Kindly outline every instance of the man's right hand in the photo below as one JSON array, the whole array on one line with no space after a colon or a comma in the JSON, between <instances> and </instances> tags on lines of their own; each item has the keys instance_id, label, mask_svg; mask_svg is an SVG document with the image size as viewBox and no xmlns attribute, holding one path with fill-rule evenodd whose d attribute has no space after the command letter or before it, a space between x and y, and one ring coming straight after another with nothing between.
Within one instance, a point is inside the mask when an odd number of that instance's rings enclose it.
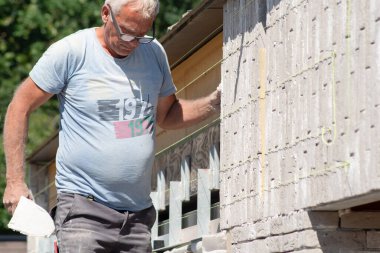
<instances>
[{"instance_id":1,"label":"man's right hand","mask_svg":"<svg viewBox=\"0 0 380 253\"><path fill-rule=\"evenodd\" d=\"M17 206L21 196L23 196L29 199L33 200L33 197L31 192L28 188L24 181L8 181L4 192L3 198L3 202L4 206L12 216Z\"/></svg>"}]
</instances>

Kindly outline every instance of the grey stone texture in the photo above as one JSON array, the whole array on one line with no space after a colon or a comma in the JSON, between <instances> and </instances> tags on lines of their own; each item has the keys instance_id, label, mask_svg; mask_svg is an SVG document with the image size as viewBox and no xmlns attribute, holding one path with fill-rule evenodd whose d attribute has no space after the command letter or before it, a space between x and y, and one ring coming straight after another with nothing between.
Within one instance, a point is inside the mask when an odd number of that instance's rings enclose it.
<instances>
[{"instance_id":1,"label":"grey stone texture","mask_svg":"<svg viewBox=\"0 0 380 253\"><path fill-rule=\"evenodd\" d=\"M307 253L326 252L380 252L379 241L380 228L376 225L370 226L372 218L356 221L352 218L367 214L357 213L339 217L338 210L380 200L380 0L227 0L224 9L222 81L221 164L220 180L221 212L221 228L231 234L232 252L303 252Z\"/></svg>"}]
</instances>

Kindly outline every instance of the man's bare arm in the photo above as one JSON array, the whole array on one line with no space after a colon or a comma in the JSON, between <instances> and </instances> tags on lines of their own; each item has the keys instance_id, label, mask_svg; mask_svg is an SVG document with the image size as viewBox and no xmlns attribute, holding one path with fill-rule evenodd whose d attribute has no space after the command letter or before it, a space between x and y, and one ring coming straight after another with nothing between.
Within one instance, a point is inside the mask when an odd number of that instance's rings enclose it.
<instances>
[{"instance_id":1,"label":"man's bare arm","mask_svg":"<svg viewBox=\"0 0 380 253\"><path fill-rule=\"evenodd\" d=\"M34 83L32 79L28 77L19 87L16 91L12 100L8 107L5 119L3 138L4 138L4 148L6 160L6 186L3 198L3 202L6 209L7 209L12 215L16 207L21 196L32 198L31 194L25 183L25 173L24 169L25 157L25 145L27 138L28 124L30 113L51 98L53 95L42 90Z\"/></svg>"},{"instance_id":2,"label":"man's bare arm","mask_svg":"<svg viewBox=\"0 0 380 253\"><path fill-rule=\"evenodd\" d=\"M194 100L189 100L177 99L175 95L170 96L159 99L157 113L157 122L159 126L165 129L177 129L191 126L199 122L220 111L220 90L218 89L206 97L201 98Z\"/></svg>"}]
</instances>

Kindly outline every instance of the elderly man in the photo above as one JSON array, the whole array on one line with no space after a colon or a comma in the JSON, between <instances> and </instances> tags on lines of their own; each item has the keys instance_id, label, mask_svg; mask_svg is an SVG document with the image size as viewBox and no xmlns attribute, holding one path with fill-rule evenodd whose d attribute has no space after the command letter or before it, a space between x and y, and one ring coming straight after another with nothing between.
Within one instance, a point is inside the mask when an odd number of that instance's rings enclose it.
<instances>
[{"instance_id":1,"label":"elderly man","mask_svg":"<svg viewBox=\"0 0 380 253\"><path fill-rule=\"evenodd\" d=\"M24 180L24 150L29 114L55 94L58 94L60 117L59 146L56 159L57 170L56 183L58 194L58 201L54 217L60 253L71 252L150 252L150 230L155 220L155 210L150 199L151 173L154 156L155 130L157 124L164 129L174 129L188 126L203 120L218 110L220 101L220 92L216 91L206 97L191 101L177 99L166 55L161 45L154 38L146 35L151 29L159 8L159 0L106 0L101 10L103 26L79 31L53 44L44 54L31 71L29 76L18 88L8 108L4 130L4 143L7 165L7 184L3 201L9 212L13 213L21 195L31 198Z\"/></svg>"}]
</instances>

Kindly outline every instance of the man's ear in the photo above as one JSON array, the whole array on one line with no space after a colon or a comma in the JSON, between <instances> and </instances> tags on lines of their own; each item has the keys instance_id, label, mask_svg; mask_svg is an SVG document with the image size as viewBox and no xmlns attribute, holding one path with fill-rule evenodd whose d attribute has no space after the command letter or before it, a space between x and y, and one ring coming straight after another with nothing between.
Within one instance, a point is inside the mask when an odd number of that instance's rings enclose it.
<instances>
[{"instance_id":1,"label":"man's ear","mask_svg":"<svg viewBox=\"0 0 380 253\"><path fill-rule=\"evenodd\" d=\"M103 5L101 11L101 17L104 24L107 23L109 16L110 12L109 14L109 10L107 6L105 5Z\"/></svg>"}]
</instances>

